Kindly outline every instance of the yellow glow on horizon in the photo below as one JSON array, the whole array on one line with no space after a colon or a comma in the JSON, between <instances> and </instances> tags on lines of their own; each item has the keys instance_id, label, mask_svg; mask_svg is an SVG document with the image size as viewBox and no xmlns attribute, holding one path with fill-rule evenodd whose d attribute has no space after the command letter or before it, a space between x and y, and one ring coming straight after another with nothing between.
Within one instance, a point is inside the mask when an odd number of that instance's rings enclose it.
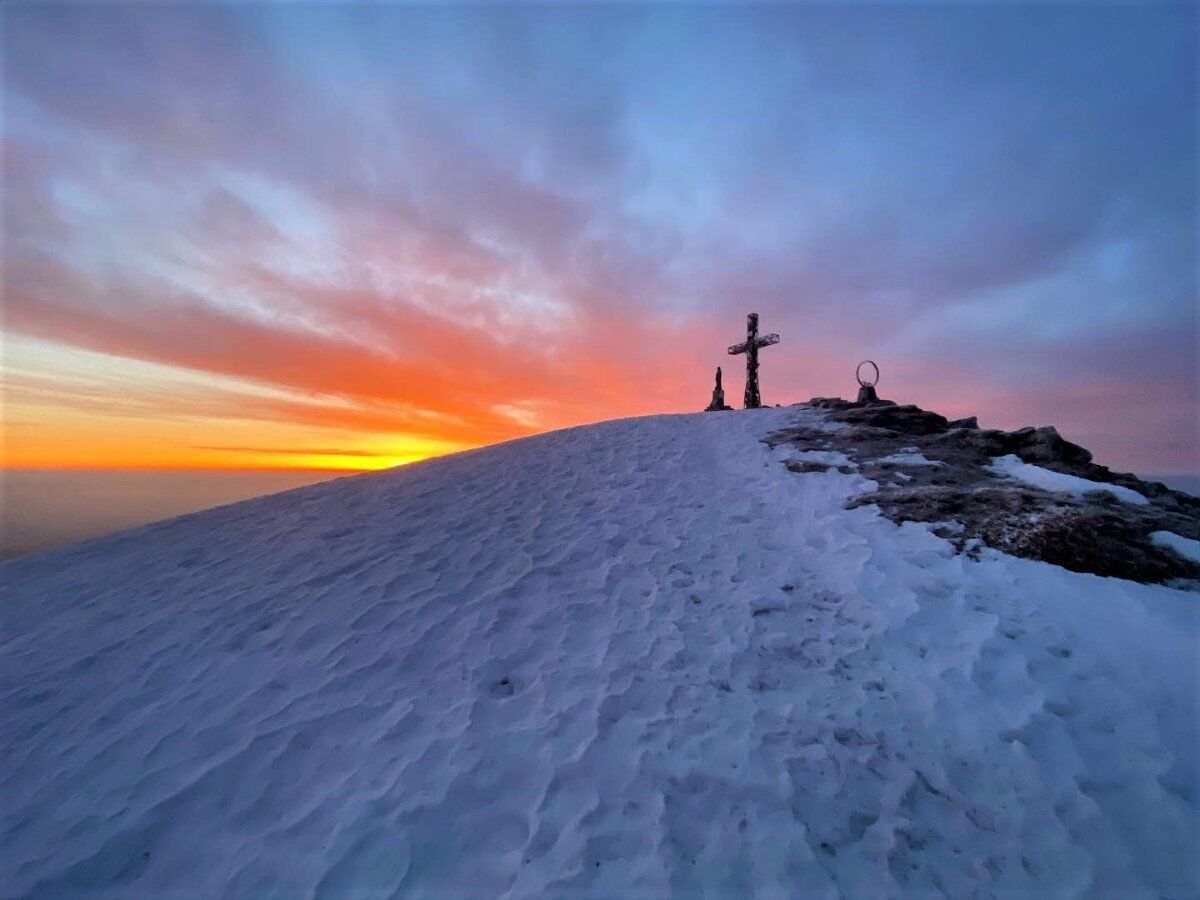
<instances>
[{"instance_id":1,"label":"yellow glow on horizon","mask_svg":"<svg viewBox=\"0 0 1200 900\"><path fill-rule=\"evenodd\" d=\"M208 455L180 453L109 455L105 454L49 453L24 454L7 451L0 459L0 470L33 470L56 469L92 470L167 469L297 471L377 471L441 456L471 448L454 446L439 450L417 450L387 454L351 455L296 451L284 453L258 452L226 452Z\"/></svg>"},{"instance_id":2,"label":"yellow glow on horizon","mask_svg":"<svg viewBox=\"0 0 1200 900\"><path fill-rule=\"evenodd\" d=\"M140 362L1 334L5 378L3 403L0 407L0 469L241 469L359 471L383 469L467 449L477 444L416 434L383 434L247 416L238 409L237 397L276 399L327 406L334 400L284 392L243 381Z\"/></svg>"},{"instance_id":3,"label":"yellow glow on horizon","mask_svg":"<svg viewBox=\"0 0 1200 900\"><path fill-rule=\"evenodd\" d=\"M58 410L48 417L43 409L39 422L20 418L21 408L13 404L6 408L0 467L10 469L247 469L359 471L383 469L471 448L466 444L408 435L366 435L326 434L314 429L293 428L284 423L211 421L204 425L204 445L196 445L196 424L185 420L175 421L108 420L103 417L83 416Z\"/></svg>"}]
</instances>

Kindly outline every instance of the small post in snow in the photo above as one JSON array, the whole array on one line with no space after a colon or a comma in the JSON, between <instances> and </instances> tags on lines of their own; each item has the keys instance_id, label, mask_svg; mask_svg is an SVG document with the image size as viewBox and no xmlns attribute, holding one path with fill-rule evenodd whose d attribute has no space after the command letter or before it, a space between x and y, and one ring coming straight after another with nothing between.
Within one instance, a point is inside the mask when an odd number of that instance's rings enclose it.
<instances>
[{"instance_id":1,"label":"small post in snow","mask_svg":"<svg viewBox=\"0 0 1200 900\"><path fill-rule=\"evenodd\" d=\"M747 338L745 342L737 344L728 348L728 354L733 355L746 354L746 362L747 370L744 403L746 410L762 407L758 382L758 349L778 343L780 338L778 334L758 335L758 313L750 313L747 317Z\"/></svg>"}]
</instances>

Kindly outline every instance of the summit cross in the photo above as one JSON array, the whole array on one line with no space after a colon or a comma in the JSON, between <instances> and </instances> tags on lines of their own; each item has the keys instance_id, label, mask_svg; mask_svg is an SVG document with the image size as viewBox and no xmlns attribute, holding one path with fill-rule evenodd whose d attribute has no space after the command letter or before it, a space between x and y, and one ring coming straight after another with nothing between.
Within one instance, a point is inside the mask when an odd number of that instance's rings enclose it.
<instances>
[{"instance_id":1,"label":"summit cross","mask_svg":"<svg viewBox=\"0 0 1200 900\"><path fill-rule=\"evenodd\" d=\"M746 381L744 397L744 407L748 409L760 408L762 406L758 382L758 349L778 343L780 338L778 334L758 335L758 313L750 313L747 317L747 338L745 342L728 347L728 354L733 355L746 354Z\"/></svg>"}]
</instances>

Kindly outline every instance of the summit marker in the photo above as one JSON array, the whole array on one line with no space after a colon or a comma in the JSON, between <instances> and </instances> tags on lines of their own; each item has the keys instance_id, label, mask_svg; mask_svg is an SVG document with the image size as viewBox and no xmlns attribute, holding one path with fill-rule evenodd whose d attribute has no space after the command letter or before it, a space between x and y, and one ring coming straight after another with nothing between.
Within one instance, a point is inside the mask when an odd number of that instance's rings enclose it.
<instances>
[{"instance_id":1,"label":"summit marker","mask_svg":"<svg viewBox=\"0 0 1200 900\"><path fill-rule=\"evenodd\" d=\"M747 341L728 347L728 353L732 355L746 354L746 366L747 370L744 403L745 409L754 409L762 406L758 382L758 349L778 343L780 339L778 334L758 335L758 313L750 313L747 317Z\"/></svg>"}]
</instances>

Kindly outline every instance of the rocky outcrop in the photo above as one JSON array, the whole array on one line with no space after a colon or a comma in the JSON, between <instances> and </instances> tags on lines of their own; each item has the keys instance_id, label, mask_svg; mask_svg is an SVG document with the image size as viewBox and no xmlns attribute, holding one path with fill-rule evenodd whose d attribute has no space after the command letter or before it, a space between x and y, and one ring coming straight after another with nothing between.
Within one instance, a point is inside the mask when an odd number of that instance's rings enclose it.
<instances>
[{"instance_id":1,"label":"rocky outcrop","mask_svg":"<svg viewBox=\"0 0 1200 900\"><path fill-rule=\"evenodd\" d=\"M768 438L769 444L791 443L802 449L836 450L846 455L875 486L850 500L851 507L873 504L895 522L916 521L935 523L935 530L965 552L977 552L981 544L1018 556L1046 561L1072 570L1151 583L1169 583L1200 587L1200 565L1149 539L1154 531L1166 531L1200 540L1200 499L1096 464L1088 450L1063 438L1054 427L1025 427L1011 432L979 428L975 417L950 421L935 412L884 401L862 405L835 398L816 398L807 405L826 411L826 420L844 426L830 432L802 426L777 432ZM1050 471L1129 489L1148 499L1145 505L1126 504L1104 490L1077 495L1046 490L999 476L990 466L993 459L1010 455ZM811 472L827 468L816 462L790 463L792 471Z\"/></svg>"}]
</instances>

